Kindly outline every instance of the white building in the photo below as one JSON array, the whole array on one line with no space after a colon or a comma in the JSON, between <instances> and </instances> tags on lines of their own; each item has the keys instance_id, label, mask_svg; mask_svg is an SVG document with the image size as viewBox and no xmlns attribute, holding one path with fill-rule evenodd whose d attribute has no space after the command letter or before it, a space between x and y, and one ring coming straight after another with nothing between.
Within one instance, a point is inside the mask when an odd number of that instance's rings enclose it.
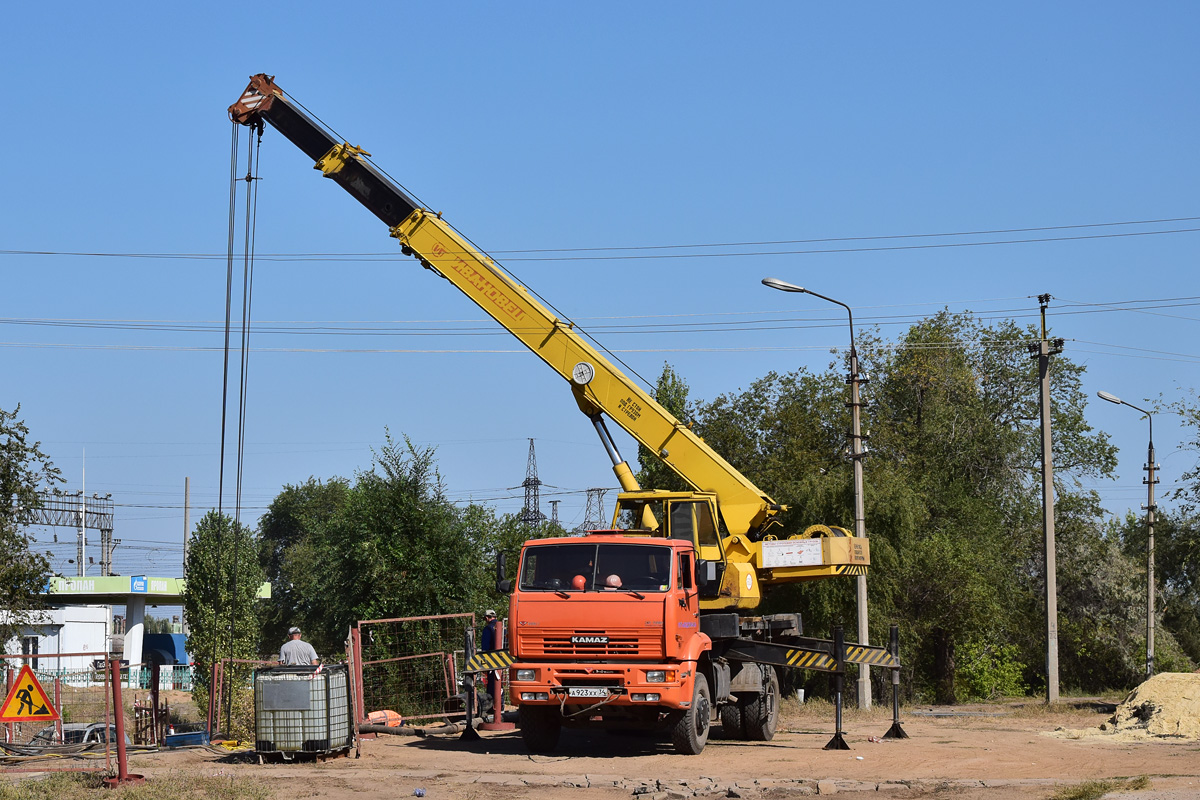
<instances>
[{"instance_id":1,"label":"white building","mask_svg":"<svg viewBox=\"0 0 1200 800\"><path fill-rule=\"evenodd\" d=\"M35 670L52 671L66 671L91 669L93 659L105 658L111 634L111 608L103 605L76 605L31 612L30 617L17 636L5 644L4 653L36 655L37 659L21 659ZM83 653L84 655L58 657L57 653Z\"/></svg>"}]
</instances>

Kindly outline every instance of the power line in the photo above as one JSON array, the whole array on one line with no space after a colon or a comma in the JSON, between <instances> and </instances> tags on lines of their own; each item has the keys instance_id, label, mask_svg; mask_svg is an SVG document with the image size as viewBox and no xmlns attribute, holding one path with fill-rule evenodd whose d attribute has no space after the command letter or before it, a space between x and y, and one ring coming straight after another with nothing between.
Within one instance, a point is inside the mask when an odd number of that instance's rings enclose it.
<instances>
[{"instance_id":1,"label":"power line","mask_svg":"<svg viewBox=\"0 0 1200 800\"><path fill-rule=\"evenodd\" d=\"M549 253L591 253L726 248L897 240L1034 233L1198 221L1200 216L1180 217L1049 226L942 232L747 241L624 246L541 248L488 251L493 254L522 255ZM775 255L829 252L852 252L868 250L893 250L1060 241L1195 232L1200 228L1180 228L1169 230L978 242L801 251L701 254L709 256L758 255ZM0 255L136 258L174 260L225 260L228 254L26 250L6 250L0 250ZM278 253L274 254L256 254L255 260L284 261L350 261L403 260L400 253ZM551 258L518 258L509 260L591 260L604 259L697 257L693 255L642 255Z\"/></svg>"}]
</instances>

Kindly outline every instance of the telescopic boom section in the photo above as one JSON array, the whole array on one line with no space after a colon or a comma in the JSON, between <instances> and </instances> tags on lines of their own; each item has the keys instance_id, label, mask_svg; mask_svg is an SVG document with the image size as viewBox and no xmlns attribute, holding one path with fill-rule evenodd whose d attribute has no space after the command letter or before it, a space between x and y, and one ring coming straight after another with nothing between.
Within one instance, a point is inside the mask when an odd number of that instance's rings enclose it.
<instances>
[{"instance_id":1,"label":"telescopic boom section","mask_svg":"<svg viewBox=\"0 0 1200 800\"><path fill-rule=\"evenodd\" d=\"M365 160L366 152L334 138L285 96L269 75L253 75L248 89L229 110L232 121L256 128L267 122L306 153L325 176L335 181L387 225L392 236L401 242L403 252L416 255L424 266L447 279L570 383L580 409L596 422L604 412L698 491L714 493L729 534L756 534L782 509L588 343L568 321L560 320L490 259L470 244L436 213L428 211ZM614 469L624 491L639 490L628 464L614 457Z\"/></svg>"}]
</instances>

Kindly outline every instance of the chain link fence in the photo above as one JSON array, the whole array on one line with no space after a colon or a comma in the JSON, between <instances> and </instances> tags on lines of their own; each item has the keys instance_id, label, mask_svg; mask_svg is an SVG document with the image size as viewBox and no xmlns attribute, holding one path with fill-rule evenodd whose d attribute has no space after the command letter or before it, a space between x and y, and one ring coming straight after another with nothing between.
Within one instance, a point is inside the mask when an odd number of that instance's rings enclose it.
<instances>
[{"instance_id":1,"label":"chain link fence","mask_svg":"<svg viewBox=\"0 0 1200 800\"><path fill-rule=\"evenodd\" d=\"M467 632L474 629L475 615L459 614L361 621L351 630L360 720L375 711L395 711L405 720L440 719L447 715L447 700L460 692L458 681L464 667L464 650Z\"/></svg>"}]
</instances>

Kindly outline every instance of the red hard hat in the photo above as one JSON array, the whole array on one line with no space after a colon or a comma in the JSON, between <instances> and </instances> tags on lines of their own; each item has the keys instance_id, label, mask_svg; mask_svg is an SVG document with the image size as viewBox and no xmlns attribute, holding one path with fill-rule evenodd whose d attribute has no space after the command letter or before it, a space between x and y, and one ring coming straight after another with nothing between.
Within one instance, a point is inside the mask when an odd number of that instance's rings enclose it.
<instances>
[{"instance_id":1,"label":"red hard hat","mask_svg":"<svg viewBox=\"0 0 1200 800\"><path fill-rule=\"evenodd\" d=\"M584 590L586 587L587 579L582 574L574 576L572 580L572 586L578 590Z\"/></svg>"}]
</instances>

